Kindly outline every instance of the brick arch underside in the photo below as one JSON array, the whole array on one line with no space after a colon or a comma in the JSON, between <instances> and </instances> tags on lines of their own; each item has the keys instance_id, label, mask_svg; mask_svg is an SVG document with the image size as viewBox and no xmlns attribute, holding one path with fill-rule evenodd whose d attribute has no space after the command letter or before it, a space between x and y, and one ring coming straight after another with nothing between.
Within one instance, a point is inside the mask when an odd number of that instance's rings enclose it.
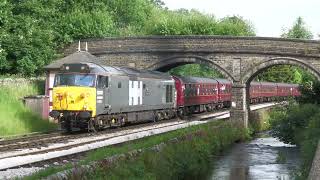
<instances>
[{"instance_id":1,"label":"brick arch underside","mask_svg":"<svg viewBox=\"0 0 320 180\"><path fill-rule=\"evenodd\" d=\"M166 72L173 68L184 65L189 64L200 64L205 65L214 69L221 73L223 76L233 82L234 80L233 76L230 73L220 66L212 61L202 57L198 56L175 56L160 61L148 67L149 70L158 70L156 71Z\"/></svg>"},{"instance_id":2,"label":"brick arch underside","mask_svg":"<svg viewBox=\"0 0 320 180\"><path fill-rule=\"evenodd\" d=\"M312 74L320 81L320 72L317 70L310 64L305 61L299 59L293 58L284 57L280 57L278 58L274 58L270 59L267 61L263 62L252 68L243 76L241 82L244 84L248 84L259 74L265 70L273 66L280 65L292 65L300 67L305 70L306 70Z\"/></svg>"}]
</instances>

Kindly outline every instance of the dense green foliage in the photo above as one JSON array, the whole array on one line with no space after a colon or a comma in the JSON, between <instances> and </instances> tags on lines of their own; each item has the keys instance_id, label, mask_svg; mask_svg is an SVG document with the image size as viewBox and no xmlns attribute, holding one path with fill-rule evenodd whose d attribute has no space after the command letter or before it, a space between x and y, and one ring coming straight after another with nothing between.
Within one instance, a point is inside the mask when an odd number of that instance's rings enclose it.
<instances>
[{"instance_id":1,"label":"dense green foliage","mask_svg":"<svg viewBox=\"0 0 320 180\"><path fill-rule=\"evenodd\" d=\"M193 64L188 64L186 65L180 66L172 69L170 70L170 74L174 75L183 76L191 76L202 77L215 78L213 77L223 78L223 76L217 71L216 71L205 65Z\"/></svg>"},{"instance_id":2,"label":"dense green foliage","mask_svg":"<svg viewBox=\"0 0 320 180\"><path fill-rule=\"evenodd\" d=\"M69 175L68 179L79 179L80 176L83 179L126 179L130 176L130 179L194 179L206 176L211 168L212 154L219 154L220 151L240 138L247 138L248 135L243 130L232 127L229 122L218 121L200 125L194 126L170 132L133 141L117 146L102 148L90 153L80 164L87 164L91 161L97 161L118 154L126 153L133 150L142 149L147 150L137 157L127 158L115 163L112 167L108 163L100 162L100 166L96 167L94 171L83 171L76 169ZM64 170L59 168L45 170L25 179L41 179L55 172ZM148 150L156 145L163 144L167 144L158 152ZM67 169L76 165L67 165ZM176 139L174 142L172 139Z\"/></svg>"},{"instance_id":3,"label":"dense green foliage","mask_svg":"<svg viewBox=\"0 0 320 180\"><path fill-rule=\"evenodd\" d=\"M49 120L44 120L36 114L35 114L30 110L23 105L22 98L25 96L35 94L39 94L39 90L40 91L44 90L41 88L45 85L43 84L34 83L32 84L16 84L8 85L0 88L0 110L1 114L0 119L0 136L16 135L20 134L24 134L34 132L44 132L57 127L55 125L47 121Z\"/></svg>"},{"instance_id":4,"label":"dense green foliage","mask_svg":"<svg viewBox=\"0 0 320 180\"><path fill-rule=\"evenodd\" d=\"M281 140L287 143L299 145L303 159L303 163L301 167L301 171L297 174L300 179L305 179L308 175L316 149L320 138L320 109L319 105L311 104L304 104L300 105L296 104L292 104L287 107L283 107L276 110L271 113L270 118L272 130L272 134L277 137Z\"/></svg>"},{"instance_id":5,"label":"dense green foliage","mask_svg":"<svg viewBox=\"0 0 320 180\"><path fill-rule=\"evenodd\" d=\"M4 0L0 2L0 74L11 74L34 75L42 73L42 67L58 57L58 51L69 43L84 38L95 38L115 36L163 35L240 35L245 36L254 34L252 26L240 17L228 17L218 20L214 16L203 14L194 10L189 11L185 10L171 11L163 8L163 3L158 0L133 0L129 1L125 0L99 0L95 1L83 0L73 0L69 1L57 0L40 1L40 0Z\"/></svg>"},{"instance_id":6,"label":"dense green foliage","mask_svg":"<svg viewBox=\"0 0 320 180\"><path fill-rule=\"evenodd\" d=\"M281 37L288 38L306 39L312 39L313 37L312 33L311 32L306 26L305 22L303 21L302 17L298 17L291 28L286 32L284 32L281 36Z\"/></svg>"}]
</instances>

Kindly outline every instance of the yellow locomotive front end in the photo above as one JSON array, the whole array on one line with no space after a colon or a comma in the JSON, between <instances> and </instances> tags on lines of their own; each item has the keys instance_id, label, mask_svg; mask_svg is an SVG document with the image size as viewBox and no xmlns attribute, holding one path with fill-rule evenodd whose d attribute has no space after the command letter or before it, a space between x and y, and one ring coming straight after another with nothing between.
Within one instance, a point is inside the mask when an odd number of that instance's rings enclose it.
<instances>
[{"instance_id":1,"label":"yellow locomotive front end","mask_svg":"<svg viewBox=\"0 0 320 180\"><path fill-rule=\"evenodd\" d=\"M88 129L89 124L90 120L96 116L96 75L92 74L82 71L81 67L76 67L80 69L71 71L69 66L62 66L61 70L62 69L67 70L57 74L56 73L52 96L53 102L53 108L51 112L50 111L50 116L58 120L61 125L62 129L69 131L83 129Z\"/></svg>"},{"instance_id":2,"label":"yellow locomotive front end","mask_svg":"<svg viewBox=\"0 0 320 180\"><path fill-rule=\"evenodd\" d=\"M59 111L82 112L90 112L90 117L94 117L96 114L96 89L92 87L76 87L72 86L70 87L57 87L53 88L53 110Z\"/></svg>"}]
</instances>

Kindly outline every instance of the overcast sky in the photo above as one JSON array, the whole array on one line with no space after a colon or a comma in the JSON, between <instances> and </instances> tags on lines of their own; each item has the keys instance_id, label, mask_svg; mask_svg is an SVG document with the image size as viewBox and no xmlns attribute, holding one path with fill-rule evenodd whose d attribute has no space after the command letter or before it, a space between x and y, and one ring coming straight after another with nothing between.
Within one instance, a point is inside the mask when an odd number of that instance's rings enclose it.
<instances>
[{"instance_id":1,"label":"overcast sky","mask_svg":"<svg viewBox=\"0 0 320 180\"><path fill-rule=\"evenodd\" d=\"M283 29L287 29L291 27L298 16L301 16L307 25L307 26L312 32L315 39L319 39L318 34L320 34L320 0L162 0L170 10L183 8L188 9L196 9L202 12L215 15L218 18L229 16L238 15L248 20L254 25L256 34L259 36L278 37L283 33Z\"/></svg>"}]
</instances>

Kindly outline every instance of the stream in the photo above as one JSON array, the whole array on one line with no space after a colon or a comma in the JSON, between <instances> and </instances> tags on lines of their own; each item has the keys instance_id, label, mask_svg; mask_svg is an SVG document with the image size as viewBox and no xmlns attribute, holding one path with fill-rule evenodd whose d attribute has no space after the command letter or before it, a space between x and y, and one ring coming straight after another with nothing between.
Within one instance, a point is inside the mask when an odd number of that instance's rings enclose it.
<instances>
[{"instance_id":1,"label":"stream","mask_svg":"<svg viewBox=\"0 0 320 180\"><path fill-rule=\"evenodd\" d=\"M248 142L238 143L228 150L221 155L221 157L215 158L213 166L213 170L209 179L236 180L270 180L279 179L281 180L294 179L295 174L294 174L299 167L300 163L299 151L297 147L292 145L286 144L280 141L275 138L268 136L267 132L262 134L263 137L256 138Z\"/></svg>"}]
</instances>

